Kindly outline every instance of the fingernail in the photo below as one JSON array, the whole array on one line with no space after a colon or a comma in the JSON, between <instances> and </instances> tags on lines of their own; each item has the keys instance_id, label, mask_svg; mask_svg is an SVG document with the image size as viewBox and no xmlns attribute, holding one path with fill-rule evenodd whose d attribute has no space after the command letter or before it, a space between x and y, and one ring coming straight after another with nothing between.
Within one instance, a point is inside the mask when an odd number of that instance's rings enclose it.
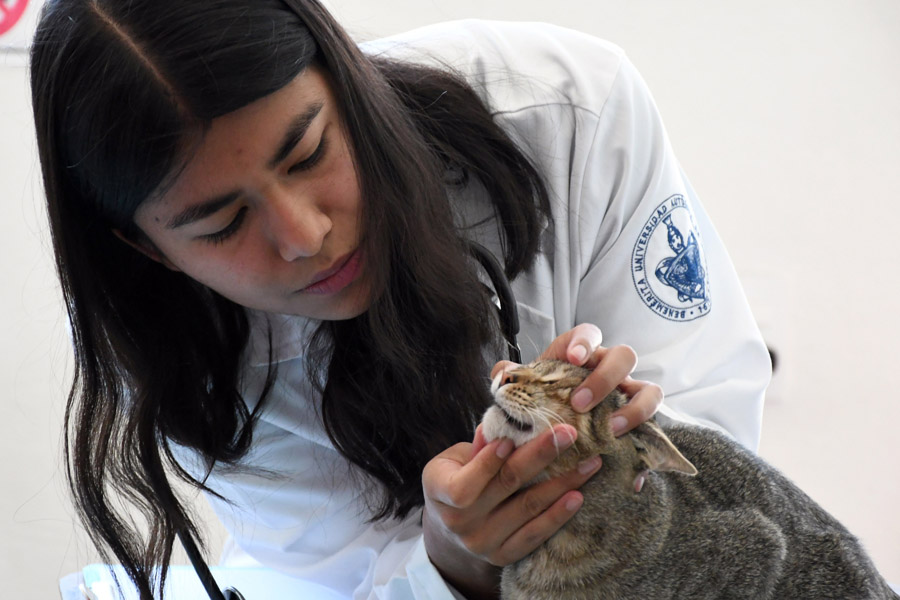
<instances>
[{"instance_id":1,"label":"fingernail","mask_svg":"<svg viewBox=\"0 0 900 600\"><path fill-rule=\"evenodd\" d=\"M645 470L639 473L636 477L634 481L634 489L636 493L640 493L644 485L648 471Z\"/></svg>"},{"instance_id":2,"label":"fingernail","mask_svg":"<svg viewBox=\"0 0 900 600\"><path fill-rule=\"evenodd\" d=\"M571 497L565 502L565 507L567 511L572 512L578 510L581 506L583 502L583 496L579 495Z\"/></svg>"},{"instance_id":3,"label":"fingernail","mask_svg":"<svg viewBox=\"0 0 900 600\"><path fill-rule=\"evenodd\" d=\"M589 388L582 388L574 393L571 399L571 403L574 409L578 411L586 411L593 399L593 394Z\"/></svg>"},{"instance_id":4,"label":"fingernail","mask_svg":"<svg viewBox=\"0 0 900 600\"><path fill-rule=\"evenodd\" d=\"M584 346L580 344L571 349L571 353L575 360L578 365L583 364L587 357L587 350Z\"/></svg>"},{"instance_id":5,"label":"fingernail","mask_svg":"<svg viewBox=\"0 0 900 600\"><path fill-rule=\"evenodd\" d=\"M577 436L576 430L570 426L566 426L553 430L554 442L558 451L561 451L566 449L573 445Z\"/></svg>"},{"instance_id":6,"label":"fingernail","mask_svg":"<svg viewBox=\"0 0 900 600\"><path fill-rule=\"evenodd\" d=\"M580 474L586 475L595 471L601 467L602 463L602 459L599 457L593 457L583 461L578 465L577 469Z\"/></svg>"},{"instance_id":7,"label":"fingernail","mask_svg":"<svg viewBox=\"0 0 900 600\"><path fill-rule=\"evenodd\" d=\"M510 455L514 448L514 444L512 440L508 439L504 439L498 446L496 450L496 454L499 458L504 459Z\"/></svg>"},{"instance_id":8,"label":"fingernail","mask_svg":"<svg viewBox=\"0 0 900 600\"><path fill-rule=\"evenodd\" d=\"M614 416L610 421L611 428L614 435L617 436L623 432L627 426L628 423L626 418L622 416Z\"/></svg>"}]
</instances>

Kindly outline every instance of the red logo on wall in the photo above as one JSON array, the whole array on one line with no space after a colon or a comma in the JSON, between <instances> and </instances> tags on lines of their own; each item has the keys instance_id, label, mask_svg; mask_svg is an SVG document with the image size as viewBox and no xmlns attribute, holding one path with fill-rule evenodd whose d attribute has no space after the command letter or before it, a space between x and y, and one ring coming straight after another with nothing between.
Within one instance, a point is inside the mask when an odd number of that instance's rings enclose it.
<instances>
[{"instance_id":1,"label":"red logo on wall","mask_svg":"<svg viewBox=\"0 0 900 600\"><path fill-rule=\"evenodd\" d=\"M8 31L21 19L29 0L0 0L0 37Z\"/></svg>"}]
</instances>

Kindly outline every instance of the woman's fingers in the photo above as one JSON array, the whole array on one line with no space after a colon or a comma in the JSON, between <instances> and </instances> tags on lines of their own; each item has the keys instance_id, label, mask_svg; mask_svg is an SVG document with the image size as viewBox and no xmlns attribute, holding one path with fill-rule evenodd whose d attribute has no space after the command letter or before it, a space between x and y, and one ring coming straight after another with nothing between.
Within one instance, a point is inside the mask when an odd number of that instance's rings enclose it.
<instances>
[{"instance_id":1,"label":"woman's fingers","mask_svg":"<svg viewBox=\"0 0 900 600\"><path fill-rule=\"evenodd\" d=\"M571 446L577 437L577 431L571 425L558 425L544 432L534 439L518 448L508 460L500 466L495 477L484 490L482 499L487 507L493 508L511 496L540 473L563 452Z\"/></svg>"},{"instance_id":2,"label":"woman's fingers","mask_svg":"<svg viewBox=\"0 0 900 600\"><path fill-rule=\"evenodd\" d=\"M577 436L575 428L569 425L558 425L519 448L513 456L514 443L506 438L495 440L485 445L473 456L473 444L460 443L446 450L430 461L423 471L423 485L430 497L450 507L476 509L480 506L485 514L515 493L526 483L534 478L565 450L573 444Z\"/></svg>"},{"instance_id":3,"label":"woman's fingers","mask_svg":"<svg viewBox=\"0 0 900 600\"><path fill-rule=\"evenodd\" d=\"M646 421L656 413L663 401L664 395L662 388L658 385L649 382L635 380L629 377L618 386L629 398L629 402L622 407L611 416L610 421L614 434L618 436L630 430Z\"/></svg>"},{"instance_id":4,"label":"woman's fingers","mask_svg":"<svg viewBox=\"0 0 900 600\"><path fill-rule=\"evenodd\" d=\"M572 426L560 424L516 449L509 439L501 439L487 443L480 425L471 444L458 444L429 461L422 474L428 518L424 525L433 548L443 548L469 558L477 556L482 564L507 565L526 556L560 529L582 505L583 497L577 490L601 467L599 458L587 460L570 473L533 483L541 472L574 443L577 433ZM601 347L602 334L596 326L585 324L576 327L555 339L540 358L563 360L586 367L591 373L572 397L576 410L590 410L618 386L631 400L614 414L614 427L618 424L617 433L622 433L642 423L655 413L662 401L662 391L658 386L629 378L637 363L635 352L628 346ZM509 361L499 361L492 370L491 378L517 365Z\"/></svg>"},{"instance_id":5,"label":"woman's fingers","mask_svg":"<svg viewBox=\"0 0 900 600\"><path fill-rule=\"evenodd\" d=\"M571 402L574 409L580 412L587 412L595 406L633 372L637 364L637 355L631 347L622 345L606 348L602 346L602 333L599 328L591 324L581 324L554 339L540 358L563 360L593 370L582 385L572 393ZM507 367L499 362L492 373L492 377Z\"/></svg>"},{"instance_id":6,"label":"woman's fingers","mask_svg":"<svg viewBox=\"0 0 900 600\"><path fill-rule=\"evenodd\" d=\"M518 364L511 361L505 360L501 360L494 365L491 371L491 379L493 380L498 373L520 366Z\"/></svg>"},{"instance_id":7,"label":"woman's fingers","mask_svg":"<svg viewBox=\"0 0 900 600\"><path fill-rule=\"evenodd\" d=\"M523 490L498 507L492 517L499 527L498 532L504 541L493 553L487 556L489 561L497 565L504 565L519 559L528 554L554 533L580 508L582 499L581 494L575 490L580 487L601 468L602 462L598 456L583 462L577 469L563 475L533 485Z\"/></svg>"},{"instance_id":8,"label":"woman's fingers","mask_svg":"<svg viewBox=\"0 0 900 600\"><path fill-rule=\"evenodd\" d=\"M586 363L602 342L602 333L599 328L592 324L580 324L554 339L542 354L540 358L562 360L567 361L579 366L588 366Z\"/></svg>"},{"instance_id":9,"label":"woman's fingers","mask_svg":"<svg viewBox=\"0 0 900 600\"><path fill-rule=\"evenodd\" d=\"M520 492L521 488L533 479L575 441L577 431L569 425L559 425L513 451L513 443L507 439L496 440L486 445L470 460L473 444L458 444L443 452L427 464L423 472L423 484L427 503L446 529L472 553L487 557L500 548L511 534L546 510L563 494L583 484L590 474L578 473L539 484ZM500 506L507 507L499 518L495 515ZM556 519L543 519L542 524L558 522L558 514Z\"/></svg>"},{"instance_id":10,"label":"woman's fingers","mask_svg":"<svg viewBox=\"0 0 900 600\"><path fill-rule=\"evenodd\" d=\"M422 479L425 492L428 496L444 505L455 508L467 508L476 503L489 483L493 480L502 465L513 449L511 440L496 440L484 446L472 457L472 444L460 443L446 450L427 463L423 471Z\"/></svg>"},{"instance_id":11,"label":"woman's fingers","mask_svg":"<svg viewBox=\"0 0 900 600\"><path fill-rule=\"evenodd\" d=\"M625 380L635 368L637 364L637 356L633 349L624 345L620 345L609 348L596 348L592 353L585 366L593 369L582 385L571 394L571 406L578 412L586 412L590 410Z\"/></svg>"},{"instance_id":12,"label":"woman's fingers","mask_svg":"<svg viewBox=\"0 0 900 600\"><path fill-rule=\"evenodd\" d=\"M471 552L483 557L494 565L503 566L525 556L553 534L580 508L582 497L576 490L601 468L602 461L597 457L587 461L571 472L530 486L517 492L494 509L488 516L483 525L471 528L460 534L460 540Z\"/></svg>"},{"instance_id":13,"label":"woman's fingers","mask_svg":"<svg viewBox=\"0 0 900 600\"><path fill-rule=\"evenodd\" d=\"M573 490L563 495L547 510L538 517L526 523L505 541L489 559L492 564L503 566L510 564L523 558L532 552L560 529L576 513L583 503L583 497L581 493Z\"/></svg>"},{"instance_id":14,"label":"woman's fingers","mask_svg":"<svg viewBox=\"0 0 900 600\"><path fill-rule=\"evenodd\" d=\"M469 460L475 457L488 443L484 437L483 432L483 425L479 424L476 428L475 434L471 446L471 450Z\"/></svg>"}]
</instances>

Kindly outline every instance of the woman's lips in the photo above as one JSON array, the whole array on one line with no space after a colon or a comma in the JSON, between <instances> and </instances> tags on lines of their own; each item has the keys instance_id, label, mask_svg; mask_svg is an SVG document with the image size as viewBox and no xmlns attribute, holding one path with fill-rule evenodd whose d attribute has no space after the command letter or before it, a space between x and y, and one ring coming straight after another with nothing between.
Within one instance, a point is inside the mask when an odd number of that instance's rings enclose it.
<instances>
[{"instance_id":1,"label":"woman's lips","mask_svg":"<svg viewBox=\"0 0 900 600\"><path fill-rule=\"evenodd\" d=\"M298 291L304 293L322 295L337 293L349 285L359 276L361 269L361 254L359 249L338 260L335 265L315 276L312 283Z\"/></svg>"}]
</instances>

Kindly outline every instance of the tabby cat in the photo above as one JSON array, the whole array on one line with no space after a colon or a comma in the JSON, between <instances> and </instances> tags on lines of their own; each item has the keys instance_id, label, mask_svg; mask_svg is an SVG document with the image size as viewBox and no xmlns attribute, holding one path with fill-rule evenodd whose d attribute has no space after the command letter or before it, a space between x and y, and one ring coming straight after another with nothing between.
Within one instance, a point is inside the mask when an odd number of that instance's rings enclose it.
<instances>
[{"instance_id":1,"label":"tabby cat","mask_svg":"<svg viewBox=\"0 0 900 600\"><path fill-rule=\"evenodd\" d=\"M483 432L488 441L506 436L519 446L556 423L568 423L578 430L577 442L547 468L541 477L552 477L573 470L582 459L602 455L603 468L582 487L584 506L562 529L530 555L502 570L502 599L506 600L733 599L824 600L898 600L855 538L846 529L778 471L724 435L710 429L682 424L661 427L652 419L620 438L612 436L608 416L627 400L616 390L588 414L575 413L569 406L569 395L590 371L560 361L537 361L499 375L492 384L495 403L483 416Z\"/></svg>"}]
</instances>

